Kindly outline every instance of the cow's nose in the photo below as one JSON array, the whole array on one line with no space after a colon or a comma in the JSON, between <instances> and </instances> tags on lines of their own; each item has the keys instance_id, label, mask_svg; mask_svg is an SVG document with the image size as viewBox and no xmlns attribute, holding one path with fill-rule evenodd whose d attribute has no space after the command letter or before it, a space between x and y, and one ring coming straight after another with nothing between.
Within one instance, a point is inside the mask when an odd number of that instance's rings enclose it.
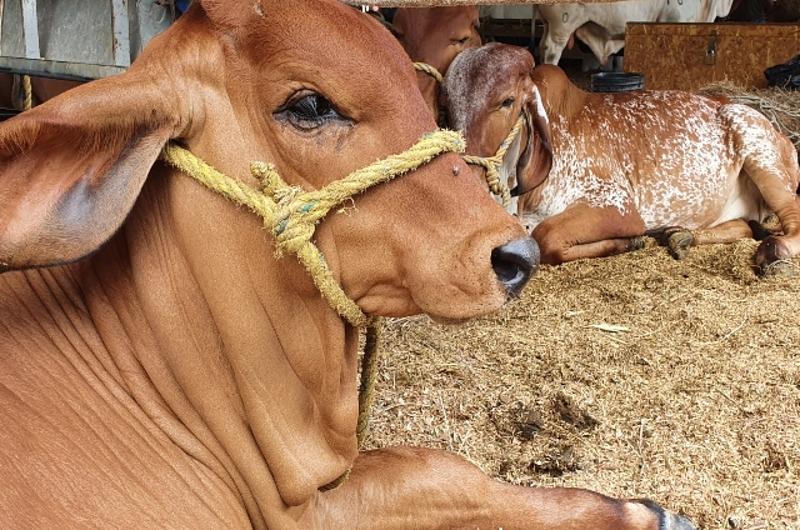
<instances>
[{"instance_id":1,"label":"cow's nose","mask_svg":"<svg viewBox=\"0 0 800 530\"><path fill-rule=\"evenodd\" d=\"M502 246L493 249L491 257L492 266L498 278L503 284L510 295L515 296L519 295L523 288L537 268L539 263L539 249L537 243L531 238L514 240Z\"/></svg>"}]
</instances>

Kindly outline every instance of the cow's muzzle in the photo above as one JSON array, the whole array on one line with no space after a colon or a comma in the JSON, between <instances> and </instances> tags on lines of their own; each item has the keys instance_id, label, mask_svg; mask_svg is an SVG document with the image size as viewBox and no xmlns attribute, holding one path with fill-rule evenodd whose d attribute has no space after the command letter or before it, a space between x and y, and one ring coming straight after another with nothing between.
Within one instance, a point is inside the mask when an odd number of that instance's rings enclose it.
<instances>
[{"instance_id":1,"label":"cow's muzzle","mask_svg":"<svg viewBox=\"0 0 800 530\"><path fill-rule=\"evenodd\" d=\"M538 266L540 255L537 243L531 238L516 239L492 250L491 259L493 270L509 294L514 297L518 296L527 282L535 272Z\"/></svg>"}]
</instances>

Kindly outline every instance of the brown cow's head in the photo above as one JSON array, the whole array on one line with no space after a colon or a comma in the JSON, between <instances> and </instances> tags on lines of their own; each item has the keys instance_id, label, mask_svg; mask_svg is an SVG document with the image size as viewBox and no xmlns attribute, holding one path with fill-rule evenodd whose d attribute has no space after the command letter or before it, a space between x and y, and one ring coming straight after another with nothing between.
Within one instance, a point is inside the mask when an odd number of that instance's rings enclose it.
<instances>
[{"instance_id":1,"label":"brown cow's head","mask_svg":"<svg viewBox=\"0 0 800 530\"><path fill-rule=\"evenodd\" d=\"M464 50L481 46L479 10L474 6L446 7L397 9L393 25L396 35L413 61L422 62L432 65L444 75L455 57ZM418 73L418 82L423 95L436 116L438 112L438 89L436 81L425 73Z\"/></svg>"},{"instance_id":2,"label":"brown cow's head","mask_svg":"<svg viewBox=\"0 0 800 530\"><path fill-rule=\"evenodd\" d=\"M552 161L549 121L538 89L531 78L534 66L533 58L527 50L514 46L492 43L477 49L467 51L457 57L445 78L443 100L446 106L451 126L463 132L467 140L467 154L493 157L521 115L525 118L526 126L508 151L501 170L501 177L507 180L510 187L517 190L516 195L530 191L542 183L549 173Z\"/></svg>"},{"instance_id":3,"label":"brown cow's head","mask_svg":"<svg viewBox=\"0 0 800 530\"><path fill-rule=\"evenodd\" d=\"M308 189L319 188L377 160L406 149L436 126L416 86L412 65L390 33L372 18L332 0L202 0L166 32L155 39L127 73L81 86L0 125L0 270L60 264L91 254L119 229L131 210L164 226L149 229L173 231L185 255L231 260L253 280L265 282L300 267L291 256L275 264L272 239L259 230L259 219L182 175L167 170L156 160L166 141L179 141L216 168L255 187L247 167L253 159L273 162L287 182ZM406 315L422 311L446 319L463 319L496 309L525 283L537 260L535 247L520 228L484 192L479 181L455 154L448 154L414 172L364 192L346 211L324 218L315 237L348 294L369 314ZM149 173L157 176L147 182L147 195L136 203ZM141 211L162 210L162 214L146 216ZM127 234L128 242L141 236Z\"/></svg>"}]
</instances>

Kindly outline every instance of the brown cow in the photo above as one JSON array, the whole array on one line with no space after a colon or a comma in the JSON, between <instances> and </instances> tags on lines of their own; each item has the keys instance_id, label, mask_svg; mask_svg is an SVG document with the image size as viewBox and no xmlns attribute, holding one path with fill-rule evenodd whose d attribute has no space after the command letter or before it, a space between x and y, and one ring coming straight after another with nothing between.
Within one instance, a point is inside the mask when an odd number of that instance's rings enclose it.
<instances>
[{"instance_id":1,"label":"brown cow","mask_svg":"<svg viewBox=\"0 0 800 530\"><path fill-rule=\"evenodd\" d=\"M426 63L437 69L441 74L445 74L454 58L462 51L481 45L479 10L476 6L463 6L461 7L405 8L398 9L393 20L393 31L413 61ZM418 83L425 99L435 116L439 116L439 83L429 75L421 72L418 75Z\"/></svg>"},{"instance_id":2,"label":"brown cow","mask_svg":"<svg viewBox=\"0 0 800 530\"><path fill-rule=\"evenodd\" d=\"M505 165L516 168L520 188L529 192L519 201L518 212L541 246L543 262L552 263L610 255L639 247L643 233L666 235L675 253L681 255L690 245L729 241L754 235L750 225L757 225L772 212L778 215L785 235L769 235L760 245L755 263L765 271L800 253L800 206L796 192L800 178L796 152L789 140L779 133L763 115L745 106L676 91L646 91L613 95L591 94L577 88L559 68L547 65L533 68L533 59L526 50L506 45L488 45L458 56L444 82L448 111L454 126L466 132L469 153L491 155L521 113L541 117L538 134L524 134L522 154ZM545 146L551 139L552 151Z\"/></svg>"},{"instance_id":3,"label":"brown cow","mask_svg":"<svg viewBox=\"0 0 800 530\"><path fill-rule=\"evenodd\" d=\"M272 161L290 184L315 189L411 145L436 127L417 88L412 66L390 34L372 19L334 0L199 0L187 14L152 42L126 74L83 85L0 125L0 260L6 271L0 283L0 528L419 529L462 528L640 530L689 529L691 525L649 503L617 501L583 490L522 488L492 480L461 458L439 451L403 447L359 453L356 442L358 330L346 324L320 296L306 272L292 256L275 257L272 239L255 216L156 160L167 140L176 140L217 168L255 188L247 169L252 159ZM344 290L367 314L397 316L426 312L437 319L460 320L496 310L523 285L536 262L535 245L522 228L487 196L480 182L452 152L356 198L353 207L322 220L314 237ZM349 478L333 490L324 487L349 471Z\"/></svg>"}]
</instances>

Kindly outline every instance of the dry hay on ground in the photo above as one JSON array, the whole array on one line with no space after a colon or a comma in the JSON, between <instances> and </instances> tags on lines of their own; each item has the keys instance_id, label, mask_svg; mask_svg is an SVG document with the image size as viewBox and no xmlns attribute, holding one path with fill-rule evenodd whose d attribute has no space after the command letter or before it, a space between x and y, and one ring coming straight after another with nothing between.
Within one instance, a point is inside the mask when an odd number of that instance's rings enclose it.
<instances>
[{"instance_id":1,"label":"dry hay on ground","mask_svg":"<svg viewBox=\"0 0 800 530\"><path fill-rule=\"evenodd\" d=\"M793 143L796 149L800 152L800 91L793 91L774 88L764 89L745 89L728 82L710 84L700 89L698 93L709 96L725 96L735 103L745 104L763 113L777 129L787 136Z\"/></svg>"},{"instance_id":2,"label":"dry hay on ground","mask_svg":"<svg viewBox=\"0 0 800 530\"><path fill-rule=\"evenodd\" d=\"M492 475L523 485L587 487L616 497L649 497L689 515L705 529L800 529L800 277L758 280L749 265L757 244L745 240L734 245L693 249L686 261L676 262L660 247L621 256L543 268L522 297L496 316L456 327L438 325L423 317L385 322L384 352L368 442L371 447L408 444L442 448L460 453Z\"/></svg>"}]
</instances>

